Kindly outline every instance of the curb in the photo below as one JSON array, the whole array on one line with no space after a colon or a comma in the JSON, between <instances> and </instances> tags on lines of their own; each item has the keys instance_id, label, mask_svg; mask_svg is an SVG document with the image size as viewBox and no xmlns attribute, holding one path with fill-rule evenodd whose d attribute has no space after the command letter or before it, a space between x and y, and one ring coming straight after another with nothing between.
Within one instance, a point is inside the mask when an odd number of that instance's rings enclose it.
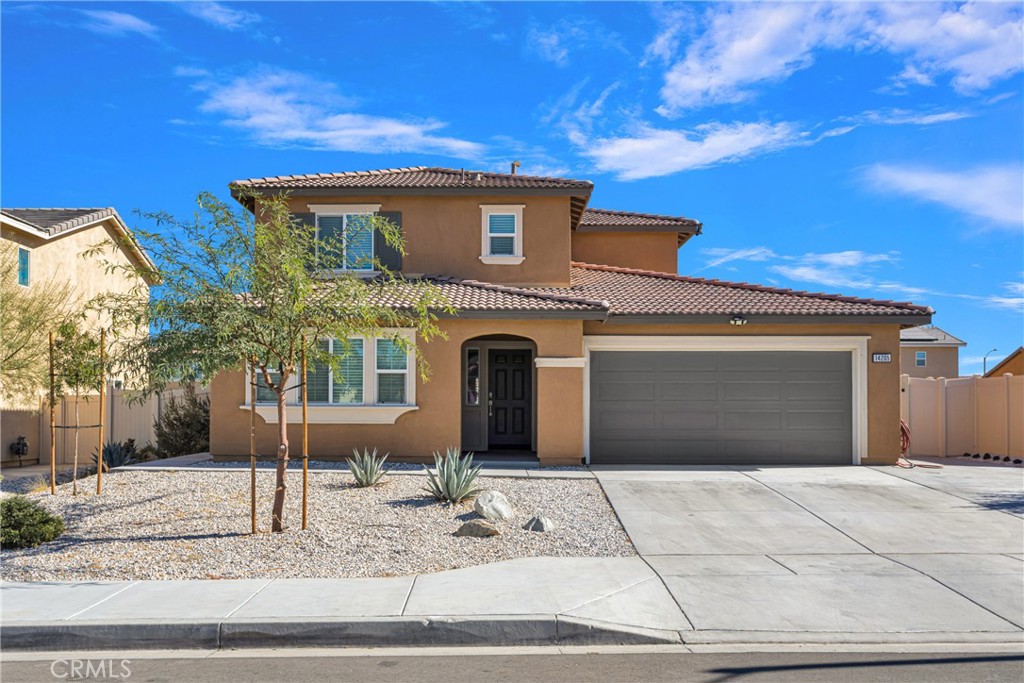
<instances>
[{"instance_id":1,"label":"curb","mask_svg":"<svg viewBox=\"0 0 1024 683\"><path fill-rule=\"evenodd\" d=\"M660 645L681 643L678 632L621 626L553 615L527 616L349 618L302 621L264 619L255 621L233 620L200 622L135 620L115 623L95 621L25 622L0 625L0 636L4 652L47 651L280 648L285 647L378 647L590 645Z\"/></svg>"}]
</instances>

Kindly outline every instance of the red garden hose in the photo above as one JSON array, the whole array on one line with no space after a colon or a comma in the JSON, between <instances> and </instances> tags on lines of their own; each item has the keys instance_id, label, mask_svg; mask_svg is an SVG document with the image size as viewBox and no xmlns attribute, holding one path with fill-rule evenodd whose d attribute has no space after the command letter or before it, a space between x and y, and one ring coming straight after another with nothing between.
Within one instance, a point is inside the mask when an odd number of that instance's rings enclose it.
<instances>
[{"instance_id":1,"label":"red garden hose","mask_svg":"<svg viewBox=\"0 0 1024 683\"><path fill-rule=\"evenodd\" d=\"M895 466L908 469L918 467L934 469L942 469L941 465L932 464L914 463L908 460L906 456L909 452L911 444L911 434L909 425L906 420L900 419L900 445L901 453Z\"/></svg>"}]
</instances>

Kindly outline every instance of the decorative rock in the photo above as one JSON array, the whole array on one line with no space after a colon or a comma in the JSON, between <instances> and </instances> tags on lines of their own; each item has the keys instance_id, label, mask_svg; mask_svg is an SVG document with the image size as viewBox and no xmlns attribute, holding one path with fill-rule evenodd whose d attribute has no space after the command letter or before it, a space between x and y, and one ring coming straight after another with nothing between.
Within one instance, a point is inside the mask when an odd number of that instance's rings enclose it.
<instances>
[{"instance_id":1,"label":"decorative rock","mask_svg":"<svg viewBox=\"0 0 1024 683\"><path fill-rule=\"evenodd\" d=\"M500 535L500 532L492 523L485 520L474 519L466 522L455 532L455 536L462 536L480 538Z\"/></svg>"},{"instance_id":2,"label":"decorative rock","mask_svg":"<svg viewBox=\"0 0 1024 683\"><path fill-rule=\"evenodd\" d=\"M549 517L542 515L538 515L531 518L523 527L525 530L532 531L545 532L554 530L555 526L553 522Z\"/></svg>"},{"instance_id":3,"label":"decorative rock","mask_svg":"<svg viewBox=\"0 0 1024 683\"><path fill-rule=\"evenodd\" d=\"M474 503L474 509L477 514L489 520L495 520L506 521L511 519L514 514L513 509L506 497L501 492L490 490L482 493L477 497Z\"/></svg>"}]
</instances>

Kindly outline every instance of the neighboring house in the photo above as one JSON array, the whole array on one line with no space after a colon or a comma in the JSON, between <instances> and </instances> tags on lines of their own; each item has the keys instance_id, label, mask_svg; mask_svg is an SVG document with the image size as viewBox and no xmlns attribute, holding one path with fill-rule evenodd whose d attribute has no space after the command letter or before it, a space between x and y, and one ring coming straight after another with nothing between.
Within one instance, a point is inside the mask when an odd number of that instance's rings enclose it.
<instances>
[{"instance_id":1,"label":"neighboring house","mask_svg":"<svg viewBox=\"0 0 1024 683\"><path fill-rule=\"evenodd\" d=\"M1024 346L1021 346L985 373L984 377L1000 377L1006 374L1011 374L1017 376L1024 375Z\"/></svg>"},{"instance_id":2,"label":"neighboring house","mask_svg":"<svg viewBox=\"0 0 1024 683\"><path fill-rule=\"evenodd\" d=\"M11 209L0 209L0 239L13 245L18 268L17 277L19 286L30 288L44 282L56 280L69 283L74 304L82 306L102 292L128 292L134 284L121 274L108 272L104 261L122 264L151 265L144 252L130 240L124 239L132 234L114 208L43 208ZM48 459L48 418L40 412L42 397L27 397L17 405L5 405L0 413L0 457L5 465L19 460L10 455L8 445L19 436L25 436L29 443L29 454L20 460L25 465ZM83 257L84 252L108 239L120 246L115 253L105 252L100 256ZM86 325L97 326L97 319L89 318ZM44 356L48 350L43 346L38 352Z\"/></svg>"},{"instance_id":3,"label":"neighboring house","mask_svg":"<svg viewBox=\"0 0 1024 683\"><path fill-rule=\"evenodd\" d=\"M918 378L938 377L953 378L959 377L959 349L968 344L937 327L929 325L903 329L900 333L900 367L903 374Z\"/></svg>"},{"instance_id":4,"label":"neighboring house","mask_svg":"<svg viewBox=\"0 0 1024 683\"><path fill-rule=\"evenodd\" d=\"M339 231L351 215L380 213L402 226L407 254L404 258L378 241L375 252L390 268L437 283L459 314L439 322L448 339L422 344L419 351L433 372L428 383L417 379L415 354L396 359L385 340L363 339L310 407L309 447L313 456L344 457L355 447L375 447L395 458L423 459L448 446L492 454L534 455L545 465L590 463L835 464L895 462L899 450L899 330L931 321L930 307L674 275L677 248L702 229L696 220L588 208L593 185L587 181L417 167L374 171L273 177L238 181L247 192L285 194L297 219ZM233 457L248 453L249 431L246 379L241 371L217 375L211 386L211 450L216 456ZM276 450L273 398L266 394L257 405L257 451L270 455ZM300 408L290 409L293 444L299 440Z\"/></svg>"}]
</instances>

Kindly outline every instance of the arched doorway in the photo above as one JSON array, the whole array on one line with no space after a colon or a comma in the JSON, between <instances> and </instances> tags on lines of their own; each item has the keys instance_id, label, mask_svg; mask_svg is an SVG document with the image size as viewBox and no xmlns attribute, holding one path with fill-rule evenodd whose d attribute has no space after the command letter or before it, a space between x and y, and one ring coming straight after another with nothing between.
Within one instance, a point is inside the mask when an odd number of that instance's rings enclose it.
<instances>
[{"instance_id":1,"label":"arched doorway","mask_svg":"<svg viewBox=\"0 0 1024 683\"><path fill-rule=\"evenodd\" d=\"M476 337L465 342L462 347L462 370L461 423L462 449L468 451L515 455L529 454L536 451L536 344L530 339L514 335L496 334Z\"/></svg>"}]
</instances>

